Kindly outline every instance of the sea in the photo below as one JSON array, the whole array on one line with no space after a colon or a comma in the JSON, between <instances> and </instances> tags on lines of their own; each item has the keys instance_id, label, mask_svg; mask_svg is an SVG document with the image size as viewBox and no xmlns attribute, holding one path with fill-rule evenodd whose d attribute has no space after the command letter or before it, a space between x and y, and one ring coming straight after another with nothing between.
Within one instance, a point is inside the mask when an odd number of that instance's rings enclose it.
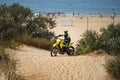
<instances>
[{"instance_id":1,"label":"sea","mask_svg":"<svg viewBox=\"0 0 120 80\"><path fill-rule=\"evenodd\" d=\"M112 14L114 12L119 15L120 15L120 0L0 0L0 5L6 3L8 5L12 5L14 3L20 3L18 4L22 5L26 7L29 7L32 11L36 13L38 12L42 13L55 12L63 12L68 14L71 13L87 14L100 14L98 13L105 14Z\"/></svg>"}]
</instances>

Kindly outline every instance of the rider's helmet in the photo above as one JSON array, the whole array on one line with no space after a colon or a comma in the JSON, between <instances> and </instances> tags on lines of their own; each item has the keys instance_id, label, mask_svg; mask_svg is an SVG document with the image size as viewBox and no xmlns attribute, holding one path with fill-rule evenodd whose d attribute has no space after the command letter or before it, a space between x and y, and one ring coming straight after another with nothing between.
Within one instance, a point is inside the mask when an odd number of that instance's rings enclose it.
<instances>
[{"instance_id":1,"label":"rider's helmet","mask_svg":"<svg viewBox=\"0 0 120 80\"><path fill-rule=\"evenodd\" d=\"M64 33L67 34L68 32L69 31L65 30Z\"/></svg>"}]
</instances>

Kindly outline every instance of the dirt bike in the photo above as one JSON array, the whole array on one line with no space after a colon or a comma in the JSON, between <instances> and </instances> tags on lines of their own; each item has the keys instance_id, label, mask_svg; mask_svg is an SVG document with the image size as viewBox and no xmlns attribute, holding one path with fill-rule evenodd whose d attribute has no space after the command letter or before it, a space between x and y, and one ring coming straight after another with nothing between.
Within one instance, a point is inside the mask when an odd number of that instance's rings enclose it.
<instances>
[{"instance_id":1,"label":"dirt bike","mask_svg":"<svg viewBox=\"0 0 120 80\"><path fill-rule=\"evenodd\" d=\"M66 53L70 56L74 55L74 47L72 46L73 44L73 42L70 42L69 44L64 41L64 40L57 37L55 40L56 40L54 44L53 45L53 46L51 50L51 56L54 57L52 56L57 56L58 52L60 54L65 54Z\"/></svg>"}]
</instances>

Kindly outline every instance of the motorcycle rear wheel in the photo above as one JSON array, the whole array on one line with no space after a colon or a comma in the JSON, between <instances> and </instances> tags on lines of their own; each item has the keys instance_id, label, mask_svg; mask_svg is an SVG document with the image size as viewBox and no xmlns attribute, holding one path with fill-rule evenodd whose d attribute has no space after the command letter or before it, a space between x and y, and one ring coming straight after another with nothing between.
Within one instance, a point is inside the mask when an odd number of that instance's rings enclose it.
<instances>
[{"instance_id":1,"label":"motorcycle rear wheel","mask_svg":"<svg viewBox=\"0 0 120 80\"><path fill-rule=\"evenodd\" d=\"M75 49L74 48L72 45L71 48L70 46L67 52L67 53L69 56L73 56L74 54Z\"/></svg>"}]
</instances>

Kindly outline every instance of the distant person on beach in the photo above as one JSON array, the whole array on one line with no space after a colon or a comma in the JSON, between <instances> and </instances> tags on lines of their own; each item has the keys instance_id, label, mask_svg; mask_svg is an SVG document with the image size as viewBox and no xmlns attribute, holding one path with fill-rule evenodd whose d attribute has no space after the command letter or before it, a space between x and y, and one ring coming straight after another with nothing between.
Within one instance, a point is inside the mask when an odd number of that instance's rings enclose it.
<instances>
[{"instance_id":1,"label":"distant person on beach","mask_svg":"<svg viewBox=\"0 0 120 80\"><path fill-rule=\"evenodd\" d=\"M73 11L73 16L74 18L75 14Z\"/></svg>"},{"instance_id":2,"label":"distant person on beach","mask_svg":"<svg viewBox=\"0 0 120 80\"><path fill-rule=\"evenodd\" d=\"M67 30L63 32L65 33L63 34L61 34L56 37L64 36L64 42L68 44L69 44L71 40L70 35Z\"/></svg>"},{"instance_id":3,"label":"distant person on beach","mask_svg":"<svg viewBox=\"0 0 120 80\"><path fill-rule=\"evenodd\" d=\"M78 13L78 18L80 15L80 13Z\"/></svg>"}]
</instances>

